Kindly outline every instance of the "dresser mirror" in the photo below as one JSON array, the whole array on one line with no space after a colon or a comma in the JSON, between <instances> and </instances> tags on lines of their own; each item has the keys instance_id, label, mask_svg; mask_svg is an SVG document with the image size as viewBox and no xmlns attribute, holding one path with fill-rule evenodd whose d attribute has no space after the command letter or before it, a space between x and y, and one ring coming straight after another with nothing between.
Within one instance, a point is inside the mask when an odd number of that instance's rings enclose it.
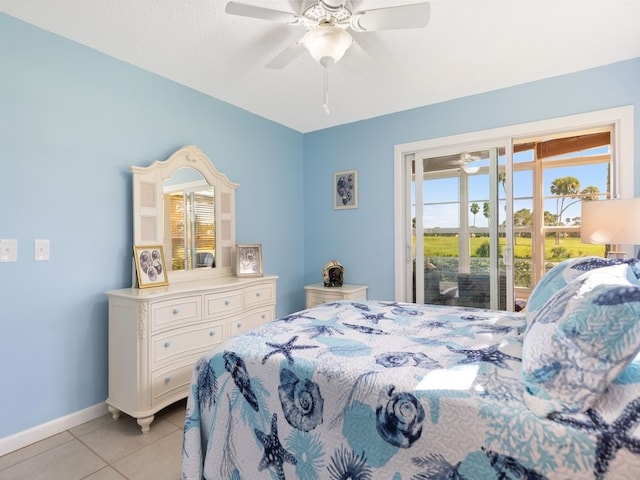
<instances>
[{"instance_id":1,"label":"dresser mirror","mask_svg":"<svg viewBox=\"0 0 640 480\"><path fill-rule=\"evenodd\" d=\"M132 166L133 182L134 245L163 245L170 283L232 275L232 252L235 245L235 190L238 185L229 181L225 175L217 171L208 157L195 146L188 146L177 151L164 161L157 161L146 167Z\"/></svg>"},{"instance_id":2,"label":"dresser mirror","mask_svg":"<svg viewBox=\"0 0 640 480\"><path fill-rule=\"evenodd\" d=\"M165 233L165 238L169 239L167 250L172 272L200 268L215 268L215 190L196 169L184 167L178 170L168 179L163 182L163 201Z\"/></svg>"}]
</instances>

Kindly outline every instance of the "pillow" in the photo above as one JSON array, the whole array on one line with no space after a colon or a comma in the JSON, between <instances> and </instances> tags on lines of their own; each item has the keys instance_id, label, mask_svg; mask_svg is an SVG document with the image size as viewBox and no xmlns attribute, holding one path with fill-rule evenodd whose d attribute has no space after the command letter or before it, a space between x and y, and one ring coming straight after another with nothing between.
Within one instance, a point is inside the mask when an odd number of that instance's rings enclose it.
<instances>
[{"instance_id":1,"label":"pillow","mask_svg":"<svg viewBox=\"0 0 640 480\"><path fill-rule=\"evenodd\" d=\"M542 308L553 295L581 275L587 271L619 264L638 264L636 259L627 260L607 259L599 257L590 256L569 259L557 264L545 274L535 286L531 293L527 302L525 317L528 325L532 319L540 308ZM636 276L640 276L640 267L637 271L638 272Z\"/></svg>"},{"instance_id":2,"label":"pillow","mask_svg":"<svg viewBox=\"0 0 640 480\"><path fill-rule=\"evenodd\" d=\"M582 412L591 407L611 383L640 352L640 285L632 267L625 263L588 271L554 294L536 313L523 340L522 375L524 386L524 401L532 412L539 416L544 417L553 412L570 413Z\"/></svg>"}]
</instances>

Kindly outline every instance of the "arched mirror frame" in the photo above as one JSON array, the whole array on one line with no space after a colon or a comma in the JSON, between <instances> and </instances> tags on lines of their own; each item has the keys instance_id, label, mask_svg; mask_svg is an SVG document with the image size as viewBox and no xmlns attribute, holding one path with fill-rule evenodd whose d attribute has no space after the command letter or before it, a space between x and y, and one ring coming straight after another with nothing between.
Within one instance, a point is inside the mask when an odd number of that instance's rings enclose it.
<instances>
[{"instance_id":1,"label":"arched mirror frame","mask_svg":"<svg viewBox=\"0 0 640 480\"><path fill-rule=\"evenodd\" d=\"M164 161L157 161L146 167L132 166L133 180L133 215L134 245L163 245L165 252L169 251L169 246L164 237L165 227L165 217L163 195L163 184L178 170L186 167L196 169L214 189L215 227L215 240L216 264L214 268L203 268L181 271L168 271L169 283L193 280L200 280L233 275L233 250L235 246L235 191L238 186L217 170L211 161L200 149L192 145L181 148Z\"/></svg>"}]
</instances>

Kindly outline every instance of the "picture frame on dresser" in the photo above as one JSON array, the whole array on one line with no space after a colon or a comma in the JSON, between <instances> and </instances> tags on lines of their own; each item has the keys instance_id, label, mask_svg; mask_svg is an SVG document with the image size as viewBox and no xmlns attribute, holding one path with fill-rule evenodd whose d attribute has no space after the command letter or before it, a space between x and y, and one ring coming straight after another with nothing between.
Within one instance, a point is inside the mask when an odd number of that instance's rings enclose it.
<instances>
[{"instance_id":1,"label":"picture frame on dresser","mask_svg":"<svg viewBox=\"0 0 640 480\"><path fill-rule=\"evenodd\" d=\"M334 209L347 209L358 208L358 170L349 170L347 171L335 172L333 176L333 197Z\"/></svg>"},{"instance_id":2,"label":"picture frame on dresser","mask_svg":"<svg viewBox=\"0 0 640 480\"><path fill-rule=\"evenodd\" d=\"M134 253L134 260L137 278L138 288L144 288L168 285L168 279L164 254L163 245L137 245L133 247Z\"/></svg>"},{"instance_id":3,"label":"picture frame on dresser","mask_svg":"<svg viewBox=\"0 0 640 480\"><path fill-rule=\"evenodd\" d=\"M236 274L238 277L242 277L263 276L262 248L261 244L236 244Z\"/></svg>"}]
</instances>

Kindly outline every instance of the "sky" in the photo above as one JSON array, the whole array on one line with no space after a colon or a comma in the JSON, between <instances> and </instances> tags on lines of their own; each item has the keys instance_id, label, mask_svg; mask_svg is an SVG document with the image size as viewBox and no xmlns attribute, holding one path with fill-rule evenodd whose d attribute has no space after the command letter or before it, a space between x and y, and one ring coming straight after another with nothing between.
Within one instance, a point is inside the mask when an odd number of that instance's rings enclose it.
<instances>
[{"instance_id":1,"label":"sky","mask_svg":"<svg viewBox=\"0 0 640 480\"><path fill-rule=\"evenodd\" d=\"M452 178L425 181L424 187L425 213L423 221L425 228L457 228L459 224L458 200L459 190L458 177ZM551 168L545 169L543 181L545 197L551 196L551 183L557 178L572 176L576 177L580 182L580 189L593 185L601 192L607 192L607 164L602 164ZM488 175L471 175L469 179L469 201L478 203L480 211L475 217L469 212L469 224L479 227L487 227L488 223L482 212L483 202L487 201L489 196L489 182ZM532 171L514 171L514 213L522 208L532 209L532 198L533 192ZM576 202L565 210L562 214L562 219L580 217L580 202ZM532 151L514 153L514 163L531 161L533 157ZM545 209L553 214L557 213L557 203L555 199L545 199ZM590 155L608 153L608 146L579 153L583 155ZM482 160L467 164L471 167L488 165L488 160ZM500 196L504 198L504 189L500 186ZM501 213L500 223L504 222L504 213ZM574 201L567 198L565 205Z\"/></svg>"}]
</instances>

